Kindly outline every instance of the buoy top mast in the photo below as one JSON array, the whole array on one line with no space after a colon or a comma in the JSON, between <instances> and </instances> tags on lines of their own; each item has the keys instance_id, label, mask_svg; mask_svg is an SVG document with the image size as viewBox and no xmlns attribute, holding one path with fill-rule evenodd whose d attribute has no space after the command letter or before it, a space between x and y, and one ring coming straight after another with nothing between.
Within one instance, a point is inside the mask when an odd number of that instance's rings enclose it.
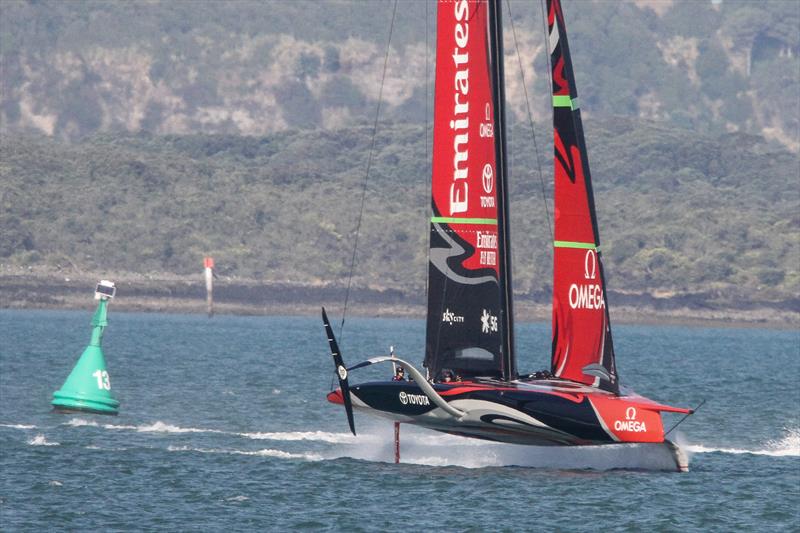
<instances>
[{"instance_id":1,"label":"buoy top mast","mask_svg":"<svg viewBox=\"0 0 800 533\"><path fill-rule=\"evenodd\" d=\"M114 298L116 292L116 288L114 283L108 280L101 280L96 286L94 298L96 300L101 300L106 301Z\"/></svg>"}]
</instances>

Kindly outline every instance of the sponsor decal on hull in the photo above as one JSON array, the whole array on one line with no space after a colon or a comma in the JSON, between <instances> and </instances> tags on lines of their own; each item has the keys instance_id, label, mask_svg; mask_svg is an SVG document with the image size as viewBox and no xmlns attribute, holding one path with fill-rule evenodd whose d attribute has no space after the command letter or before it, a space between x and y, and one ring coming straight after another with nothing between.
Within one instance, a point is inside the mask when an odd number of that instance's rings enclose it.
<instances>
[{"instance_id":1,"label":"sponsor decal on hull","mask_svg":"<svg viewBox=\"0 0 800 533\"><path fill-rule=\"evenodd\" d=\"M628 407L626 410L625 420L616 420L614 423L614 429L618 431L630 431L638 433L647 431L645 422L636 419L637 411L635 407Z\"/></svg>"},{"instance_id":2,"label":"sponsor decal on hull","mask_svg":"<svg viewBox=\"0 0 800 533\"><path fill-rule=\"evenodd\" d=\"M620 442L663 442L663 427L660 412L656 410L652 410L641 404L633 405L624 399L613 397L605 397L593 396L590 400L601 423L606 431L616 440Z\"/></svg>"},{"instance_id":3,"label":"sponsor decal on hull","mask_svg":"<svg viewBox=\"0 0 800 533\"><path fill-rule=\"evenodd\" d=\"M420 405L429 406L430 402L429 398L425 395L415 394L411 394L403 391L399 393L398 397L400 401L404 405Z\"/></svg>"}]
</instances>

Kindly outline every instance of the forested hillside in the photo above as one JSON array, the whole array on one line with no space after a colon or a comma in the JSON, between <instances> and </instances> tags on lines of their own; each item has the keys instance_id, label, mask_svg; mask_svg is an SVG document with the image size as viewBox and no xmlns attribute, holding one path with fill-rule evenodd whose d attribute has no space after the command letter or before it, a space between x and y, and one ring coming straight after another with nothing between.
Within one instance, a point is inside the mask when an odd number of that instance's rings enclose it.
<instances>
[{"instance_id":1,"label":"forested hillside","mask_svg":"<svg viewBox=\"0 0 800 533\"><path fill-rule=\"evenodd\" d=\"M101 132L202 133L263 135L294 128L341 129L370 119L377 99L392 10L390 0L344 0L134 1L3 0L0 6L0 125L5 132L36 131L72 140ZM644 118L706 133L741 132L759 134L794 151L800 150L798 95L800 91L800 3L792 1L563 0L584 115ZM434 2L401 0L393 29L383 108L385 118L424 121L426 98L433 84ZM541 11L538 2L515 0L506 16L507 92L512 112L524 118L525 105L516 52L518 47L531 93L541 97L532 104L537 120L549 114Z\"/></svg>"},{"instance_id":2,"label":"forested hillside","mask_svg":"<svg viewBox=\"0 0 800 533\"><path fill-rule=\"evenodd\" d=\"M95 136L73 144L39 136L3 136L0 140L0 259L7 274L29 267L69 275L79 272L132 272L156 276L198 273L203 255L213 254L222 277L264 281L345 284L352 253L372 127L364 126L342 130L288 131L261 137L226 135L156 136L148 134ZM756 302L796 301L800 290L800 197L797 156L746 134L705 135L632 120L585 121L610 290L663 296L697 295L730 306ZM422 127L399 123L380 128L368 184L354 282L357 287L392 288L411 294L425 291L429 206L429 162ZM552 213L550 147L541 155L547 199L546 209L529 133L521 124L512 130L512 209L515 289L526 294L550 290L551 244L547 211Z\"/></svg>"},{"instance_id":3,"label":"forested hillside","mask_svg":"<svg viewBox=\"0 0 800 533\"><path fill-rule=\"evenodd\" d=\"M356 288L388 288L419 297L426 287L435 2L400 0L387 56L392 0L103 1L1 0L0 5L0 275L108 273L120 281L138 274L160 279L197 273L202 256L212 254L224 279L341 287L347 283L384 61L388 60L353 281ZM800 1L563 0L594 181L609 287L618 297L641 295L733 309L767 303L777 309L800 307ZM551 281L551 105L539 2L511 0L505 15L506 91L510 129L515 290L546 303ZM525 88L530 99L539 155L532 142Z\"/></svg>"}]
</instances>

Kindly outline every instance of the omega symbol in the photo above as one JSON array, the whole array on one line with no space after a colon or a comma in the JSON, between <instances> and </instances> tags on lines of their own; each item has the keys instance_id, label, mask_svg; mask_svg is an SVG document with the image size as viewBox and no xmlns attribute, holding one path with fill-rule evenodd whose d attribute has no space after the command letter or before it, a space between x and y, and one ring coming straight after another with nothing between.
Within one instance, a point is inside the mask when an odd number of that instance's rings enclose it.
<instances>
[{"instance_id":1,"label":"omega symbol","mask_svg":"<svg viewBox=\"0 0 800 533\"><path fill-rule=\"evenodd\" d=\"M585 258L585 279L595 279L596 275L597 261L596 252L592 249L588 249Z\"/></svg>"}]
</instances>

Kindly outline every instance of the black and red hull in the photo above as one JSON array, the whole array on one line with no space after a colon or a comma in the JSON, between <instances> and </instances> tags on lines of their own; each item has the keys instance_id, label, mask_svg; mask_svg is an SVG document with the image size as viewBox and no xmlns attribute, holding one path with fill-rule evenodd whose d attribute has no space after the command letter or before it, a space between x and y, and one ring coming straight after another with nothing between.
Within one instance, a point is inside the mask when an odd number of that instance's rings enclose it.
<instances>
[{"instance_id":1,"label":"black and red hull","mask_svg":"<svg viewBox=\"0 0 800 533\"><path fill-rule=\"evenodd\" d=\"M466 413L463 417L455 418L438 406L412 381L369 382L350 387L350 396L355 409L398 422L409 423L446 433L507 443L531 445L594 445L620 443L657 443L665 442L660 412L689 413L686 409L665 406L634 394L618 396L599 389L563 380L503 381L482 381L434 384L433 388L449 405ZM337 389L327 396L332 403L343 403L341 390Z\"/></svg>"}]
</instances>

